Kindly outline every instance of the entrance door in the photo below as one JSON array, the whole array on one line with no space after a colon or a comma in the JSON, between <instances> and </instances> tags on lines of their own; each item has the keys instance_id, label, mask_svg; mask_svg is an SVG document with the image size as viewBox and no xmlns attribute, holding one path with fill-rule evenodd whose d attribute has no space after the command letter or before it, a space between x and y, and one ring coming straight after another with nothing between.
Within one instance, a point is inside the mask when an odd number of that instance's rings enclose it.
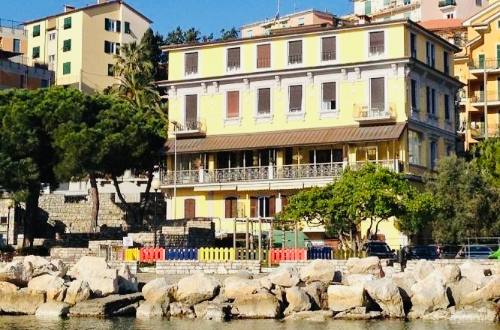
<instances>
[{"instance_id":1,"label":"entrance door","mask_svg":"<svg viewBox=\"0 0 500 330\"><path fill-rule=\"evenodd\" d=\"M195 199L186 199L184 202L184 215L185 219L194 219L195 217L195 211L196 207L195 203Z\"/></svg>"}]
</instances>

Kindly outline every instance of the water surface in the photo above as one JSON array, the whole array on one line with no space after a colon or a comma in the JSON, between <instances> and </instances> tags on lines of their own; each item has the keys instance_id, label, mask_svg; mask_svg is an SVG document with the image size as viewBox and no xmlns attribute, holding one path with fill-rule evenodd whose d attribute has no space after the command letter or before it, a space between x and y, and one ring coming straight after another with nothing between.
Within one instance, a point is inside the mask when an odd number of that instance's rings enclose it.
<instances>
[{"instance_id":1,"label":"water surface","mask_svg":"<svg viewBox=\"0 0 500 330\"><path fill-rule=\"evenodd\" d=\"M491 323L473 323L438 321L418 321L406 322L395 320L373 321L347 321L333 320L325 322L290 321L284 322L272 320L241 320L223 323L196 320L192 321L182 320L169 321L165 320L139 320L132 318L99 319L87 318L74 318L63 320L44 320L29 316L0 316L0 329L31 330L53 329L68 330L92 330L96 329L109 330L135 329L142 330L158 330L162 329L189 330L304 330L325 330L329 329L352 330L368 329L373 330L488 330L500 330L500 325Z\"/></svg>"}]
</instances>

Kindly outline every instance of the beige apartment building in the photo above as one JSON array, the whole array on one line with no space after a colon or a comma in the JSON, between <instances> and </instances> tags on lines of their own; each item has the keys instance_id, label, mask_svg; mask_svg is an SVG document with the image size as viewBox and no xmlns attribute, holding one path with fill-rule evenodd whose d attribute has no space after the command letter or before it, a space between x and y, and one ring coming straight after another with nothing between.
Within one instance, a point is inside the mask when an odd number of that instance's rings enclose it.
<instances>
[{"instance_id":1,"label":"beige apartment building","mask_svg":"<svg viewBox=\"0 0 500 330\"><path fill-rule=\"evenodd\" d=\"M119 53L121 45L135 41L139 41L150 26L152 21L122 0L98 0L95 4L80 8L65 6L63 12L54 15L25 22L28 44L27 57L32 64L46 64L50 70L55 71L55 85L73 86L85 92L100 91L118 82L113 73L114 55Z\"/></svg>"},{"instance_id":2,"label":"beige apartment building","mask_svg":"<svg viewBox=\"0 0 500 330\"><path fill-rule=\"evenodd\" d=\"M369 16L372 21L381 21L395 19L410 19L416 22L440 19L463 19L468 18L487 6L489 2L488 0L354 0L354 16Z\"/></svg>"},{"instance_id":3,"label":"beige apartment building","mask_svg":"<svg viewBox=\"0 0 500 330\"><path fill-rule=\"evenodd\" d=\"M0 50L6 52L10 52L18 54L25 54L27 49L27 41L25 32L24 27L22 23L6 19L0 18Z\"/></svg>"}]
</instances>

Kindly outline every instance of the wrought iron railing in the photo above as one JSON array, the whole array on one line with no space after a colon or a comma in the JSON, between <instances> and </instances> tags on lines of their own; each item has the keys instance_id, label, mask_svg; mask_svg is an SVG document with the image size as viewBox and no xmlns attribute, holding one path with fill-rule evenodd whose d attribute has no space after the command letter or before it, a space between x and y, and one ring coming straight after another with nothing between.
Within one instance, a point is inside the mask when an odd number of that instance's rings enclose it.
<instances>
[{"instance_id":1,"label":"wrought iron railing","mask_svg":"<svg viewBox=\"0 0 500 330\"><path fill-rule=\"evenodd\" d=\"M322 61L329 61L336 60L336 52L334 51L324 51L326 52L322 52Z\"/></svg>"},{"instance_id":2,"label":"wrought iron railing","mask_svg":"<svg viewBox=\"0 0 500 330\"><path fill-rule=\"evenodd\" d=\"M288 63L291 64L298 64L302 63L302 55L289 55L288 58Z\"/></svg>"},{"instance_id":3,"label":"wrought iron railing","mask_svg":"<svg viewBox=\"0 0 500 330\"><path fill-rule=\"evenodd\" d=\"M178 123L175 130L177 134L187 133L195 131L196 132L203 132L204 130L204 125L202 121L194 120L189 120L182 124Z\"/></svg>"},{"instance_id":4,"label":"wrought iron railing","mask_svg":"<svg viewBox=\"0 0 500 330\"><path fill-rule=\"evenodd\" d=\"M470 69L473 70L496 69L500 69L500 58L485 58L487 59L479 58L481 59L474 60L469 62L468 64Z\"/></svg>"},{"instance_id":5,"label":"wrought iron railing","mask_svg":"<svg viewBox=\"0 0 500 330\"><path fill-rule=\"evenodd\" d=\"M261 181L280 180L289 180L323 178L335 178L340 176L346 167L358 169L367 162L367 160L353 163L341 162L314 164L300 164L276 166L243 167L208 170L207 169L191 170L181 170L176 173L172 171L165 172L162 176L162 180L165 184L169 185L178 184L176 185L225 183L240 182ZM388 160L368 161L394 171L399 172L399 161L390 159Z\"/></svg>"},{"instance_id":6,"label":"wrought iron railing","mask_svg":"<svg viewBox=\"0 0 500 330\"><path fill-rule=\"evenodd\" d=\"M485 102L485 98L488 102L495 102L500 101L500 91L494 91L486 93L482 92L478 92L474 94L471 98L471 102L474 103L481 103Z\"/></svg>"},{"instance_id":7,"label":"wrought iron railing","mask_svg":"<svg viewBox=\"0 0 500 330\"><path fill-rule=\"evenodd\" d=\"M370 46L369 49L369 55L372 56L380 55L384 53L385 49L385 47L383 46Z\"/></svg>"},{"instance_id":8,"label":"wrought iron railing","mask_svg":"<svg viewBox=\"0 0 500 330\"><path fill-rule=\"evenodd\" d=\"M395 119L396 117L395 106L391 104L388 105L384 104L373 104L369 105L355 104L354 107L354 111L353 115L355 120L366 120L389 119Z\"/></svg>"},{"instance_id":9,"label":"wrought iron railing","mask_svg":"<svg viewBox=\"0 0 500 330\"><path fill-rule=\"evenodd\" d=\"M439 1L439 7L452 6L456 6L456 0L443 0Z\"/></svg>"}]
</instances>

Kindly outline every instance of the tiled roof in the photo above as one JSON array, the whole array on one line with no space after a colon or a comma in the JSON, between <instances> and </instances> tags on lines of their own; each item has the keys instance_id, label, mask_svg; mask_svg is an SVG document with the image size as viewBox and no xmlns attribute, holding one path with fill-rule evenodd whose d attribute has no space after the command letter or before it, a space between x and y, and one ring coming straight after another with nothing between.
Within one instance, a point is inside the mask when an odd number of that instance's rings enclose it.
<instances>
[{"instance_id":1,"label":"tiled roof","mask_svg":"<svg viewBox=\"0 0 500 330\"><path fill-rule=\"evenodd\" d=\"M442 30L446 29L461 28L463 27L463 20L459 19L438 19L434 20L429 20L420 22L419 24L425 28L431 31Z\"/></svg>"},{"instance_id":2,"label":"tiled roof","mask_svg":"<svg viewBox=\"0 0 500 330\"><path fill-rule=\"evenodd\" d=\"M281 147L304 146L353 142L381 141L398 139L406 126L405 122L392 125L374 126L365 127L353 126L313 129L281 131L248 134L214 135L201 138L177 139L177 153L188 153L221 151L251 149L276 148ZM167 153L172 154L174 151L174 139L169 139L166 144Z\"/></svg>"}]
</instances>

